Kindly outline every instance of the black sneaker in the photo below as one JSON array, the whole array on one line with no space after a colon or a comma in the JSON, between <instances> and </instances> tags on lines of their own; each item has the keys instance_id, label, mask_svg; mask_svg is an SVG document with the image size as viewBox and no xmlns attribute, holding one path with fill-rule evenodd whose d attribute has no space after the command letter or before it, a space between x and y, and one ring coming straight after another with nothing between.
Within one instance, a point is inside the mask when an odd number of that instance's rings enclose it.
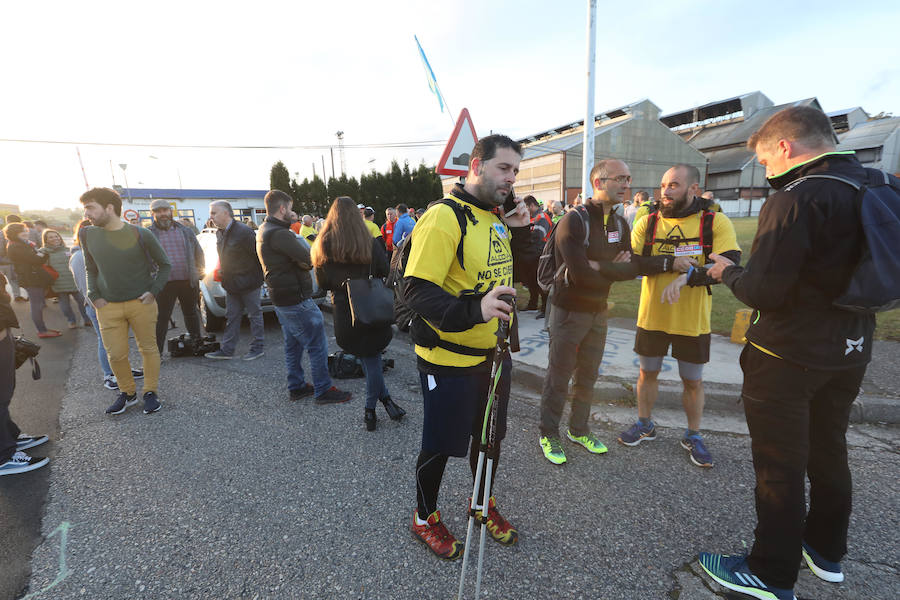
<instances>
[{"instance_id":1,"label":"black sneaker","mask_svg":"<svg viewBox=\"0 0 900 600\"><path fill-rule=\"evenodd\" d=\"M161 407L161 404L158 399L156 393L152 391L149 391L143 394L144 407L143 414L150 414L159 411Z\"/></svg>"},{"instance_id":2,"label":"black sneaker","mask_svg":"<svg viewBox=\"0 0 900 600\"><path fill-rule=\"evenodd\" d=\"M142 379L144 378L144 374L143 369L131 369L132 375L134 379Z\"/></svg>"},{"instance_id":3,"label":"black sneaker","mask_svg":"<svg viewBox=\"0 0 900 600\"><path fill-rule=\"evenodd\" d=\"M114 403L105 410L106 414L113 415L123 414L127 408L134 405L138 402L136 394L128 394L124 392L120 392L117 397Z\"/></svg>"},{"instance_id":4,"label":"black sneaker","mask_svg":"<svg viewBox=\"0 0 900 600\"><path fill-rule=\"evenodd\" d=\"M344 392L333 386L321 395L315 398L315 402L320 405L333 404L346 402L350 400L353 395L349 392Z\"/></svg>"},{"instance_id":5,"label":"black sneaker","mask_svg":"<svg viewBox=\"0 0 900 600\"><path fill-rule=\"evenodd\" d=\"M0 463L0 476L16 474L27 472L44 466L49 463L49 458L43 458L33 457L21 451L16 451L10 459L4 463Z\"/></svg>"},{"instance_id":6,"label":"black sneaker","mask_svg":"<svg viewBox=\"0 0 900 600\"><path fill-rule=\"evenodd\" d=\"M314 386L308 383L305 383L304 386L298 389L293 389L289 390L290 396L290 401L297 401L312 395L314 394Z\"/></svg>"},{"instance_id":7,"label":"black sneaker","mask_svg":"<svg viewBox=\"0 0 900 600\"><path fill-rule=\"evenodd\" d=\"M32 436L25 434L20 434L17 439L16 448L17 451L21 451L38 446L48 441L48 436L44 435L38 436Z\"/></svg>"}]
</instances>

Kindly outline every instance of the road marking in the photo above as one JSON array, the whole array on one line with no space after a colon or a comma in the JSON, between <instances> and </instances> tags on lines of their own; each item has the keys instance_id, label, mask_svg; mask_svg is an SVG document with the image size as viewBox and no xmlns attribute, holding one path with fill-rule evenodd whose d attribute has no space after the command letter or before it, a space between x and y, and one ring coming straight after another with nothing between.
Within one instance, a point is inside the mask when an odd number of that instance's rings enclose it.
<instances>
[{"instance_id":1,"label":"road marking","mask_svg":"<svg viewBox=\"0 0 900 600\"><path fill-rule=\"evenodd\" d=\"M50 590L62 582L72 572L67 568L66 561L66 547L68 534L68 530L72 527L69 521L64 521L46 537L50 538L60 532L60 543L59 566L58 574L52 582L42 589L24 596L22 600L29 600L38 596L41 594Z\"/></svg>"}]
</instances>

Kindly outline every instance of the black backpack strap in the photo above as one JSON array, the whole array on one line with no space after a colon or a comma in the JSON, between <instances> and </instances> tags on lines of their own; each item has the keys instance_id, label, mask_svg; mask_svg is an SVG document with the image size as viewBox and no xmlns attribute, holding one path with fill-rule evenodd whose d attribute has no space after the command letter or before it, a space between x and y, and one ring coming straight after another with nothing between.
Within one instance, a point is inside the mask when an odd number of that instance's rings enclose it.
<instances>
[{"instance_id":1,"label":"black backpack strap","mask_svg":"<svg viewBox=\"0 0 900 600\"><path fill-rule=\"evenodd\" d=\"M589 215L586 208L582 205L579 205L576 209L580 216L582 221L583 227L585 231L584 244L585 248L589 246L590 227Z\"/></svg>"},{"instance_id":2,"label":"black backpack strap","mask_svg":"<svg viewBox=\"0 0 900 600\"><path fill-rule=\"evenodd\" d=\"M709 264L709 256L712 252L713 248L713 222L716 213L709 210L704 210L701 215L701 220L700 237L699 242L702 248L704 260L704 264Z\"/></svg>"},{"instance_id":3,"label":"black backpack strap","mask_svg":"<svg viewBox=\"0 0 900 600\"><path fill-rule=\"evenodd\" d=\"M467 226L467 220L472 222L475 226L478 222L471 209L468 205L462 205L450 198L445 197L438 201L442 204L446 205L452 209L457 219L461 234L460 240L457 247L456 255L461 268L465 269L463 254L463 240L466 234Z\"/></svg>"},{"instance_id":4,"label":"black backpack strap","mask_svg":"<svg viewBox=\"0 0 900 600\"><path fill-rule=\"evenodd\" d=\"M645 228L644 243L642 251L642 256L651 256L656 237L656 230L659 218L659 214L658 210L653 210L648 214L647 227Z\"/></svg>"}]
</instances>

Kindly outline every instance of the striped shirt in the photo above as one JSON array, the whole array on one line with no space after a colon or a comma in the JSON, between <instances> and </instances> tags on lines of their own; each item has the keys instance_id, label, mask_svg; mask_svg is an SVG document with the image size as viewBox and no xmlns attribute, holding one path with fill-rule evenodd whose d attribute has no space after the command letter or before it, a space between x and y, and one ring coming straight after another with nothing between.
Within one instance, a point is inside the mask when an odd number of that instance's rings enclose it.
<instances>
[{"instance_id":1,"label":"striped shirt","mask_svg":"<svg viewBox=\"0 0 900 600\"><path fill-rule=\"evenodd\" d=\"M187 251L187 245L183 234L177 227L173 226L166 230L159 228L156 229L156 234L172 265L169 281L179 281L190 280Z\"/></svg>"}]
</instances>

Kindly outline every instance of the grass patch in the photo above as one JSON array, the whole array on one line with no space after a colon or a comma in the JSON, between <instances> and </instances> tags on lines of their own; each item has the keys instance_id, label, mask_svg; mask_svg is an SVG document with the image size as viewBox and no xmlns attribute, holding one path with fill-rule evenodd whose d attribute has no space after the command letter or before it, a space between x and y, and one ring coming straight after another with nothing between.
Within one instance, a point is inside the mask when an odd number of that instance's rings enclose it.
<instances>
[{"instance_id":1,"label":"grass patch","mask_svg":"<svg viewBox=\"0 0 900 600\"><path fill-rule=\"evenodd\" d=\"M736 311L747 307L737 299L725 285L716 285L711 287L713 295L711 318L711 331L723 335L730 335ZM641 283L638 279L625 282L617 282L612 285L608 301L615 304L609 316L626 318L636 321L639 303ZM738 243L742 250L742 264L746 264L749 257L753 239L756 233L758 221L757 217L732 218ZM875 332L876 339L900 341L900 309L877 315L877 324ZM520 295L524 292L523 298L527 298L527 291L518 286Z\"/></svg>"}]
</instances>

